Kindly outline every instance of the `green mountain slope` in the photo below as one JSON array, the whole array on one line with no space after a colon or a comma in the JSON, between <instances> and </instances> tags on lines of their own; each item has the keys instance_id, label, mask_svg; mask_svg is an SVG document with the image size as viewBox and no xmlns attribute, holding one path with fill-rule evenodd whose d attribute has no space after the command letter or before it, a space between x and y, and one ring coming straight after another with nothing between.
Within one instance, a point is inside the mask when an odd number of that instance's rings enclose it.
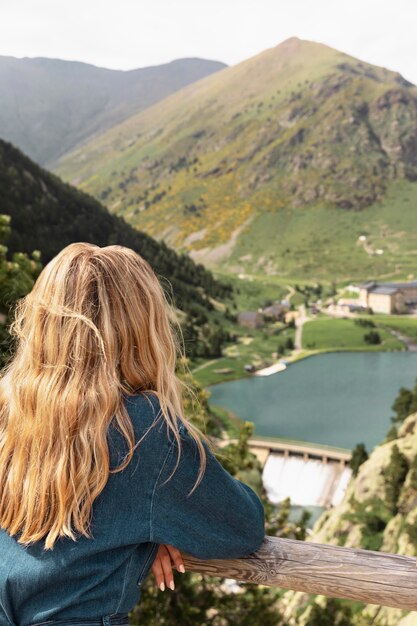
<instances>
[{"instance_id":1,"label":"green mountain slope","mask_svg":"<svg viewBox=\"0 0 417 626\"><path fill-rule=\"evenodd\" d=\"M14 252L31 252L36 249L41 251L41 260L44 265L69 243L80 241L87 241L101 246L119 244L132 248L142 255L151 265L160 278L163 286L178 308L192 315L199 310L201 314L214 308L210 298L224 298L230 294L230 288L218 282L201 264L197 265L186 255L179 255L167 247L164 242L158 242L149 236L134 229L123 218L111 214L95 199L63 182L57 177L37 165L8 142L0 141L0 212L11 216L11 231L6 242L10 259Z\"/></svg>"},{"instance_id":2,"label":"green mountain slope","mask_svg":"<svg viewBox=\"0 0 417 626\"><path fill-rule=\"evenodd\" d=\"M235 272L266 273L289 276L346 277L371 274L380 276L414 271L417 185L417 89L396 73L364 63L321 44L293 38L238 65L223 70L185 88L68 154L56 166L56 172L104 201L111 211L124 215L129 222L180 249L188 249L195 259ZM371 246L366 251L357 241L360 234L368 234ZM382 256L374 250L384 248Z\"/></svg>"},{"instance_id":3,"label":"green mountain slope","mask_svg":"<svg viewBox=\"0 0 417 626\"><path fill-rule=\"evenodd\" d=\"M187 85L225 67L223 63L194 58L180 59L167 64L128 71L110 70L83 63L44 58L26 58L0 57L0 136L18 146L32 158L43 165L51 162L89 136L102 131L138 112Z\"/></svg>"}]
</instances>

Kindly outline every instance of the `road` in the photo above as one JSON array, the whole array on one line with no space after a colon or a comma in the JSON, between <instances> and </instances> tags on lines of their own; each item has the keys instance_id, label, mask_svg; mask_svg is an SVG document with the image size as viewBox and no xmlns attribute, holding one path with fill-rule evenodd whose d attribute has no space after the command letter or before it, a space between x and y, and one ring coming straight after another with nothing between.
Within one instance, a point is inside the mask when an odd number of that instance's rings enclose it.
<instances>
[{"instance_id":1,"label":"road","mask_svg":"<svg viewBox=\"0 0 417 626\"><path fill-rule=\"evenodd\" d=\"M293 357L302 350L302 330L303 326L306 322L310 320L306 313L306 308L304 304L297 307L300 314L298 318L295 320L296 328L294 343L295 348L292 354Z\"/></svg>"}]
</instances>

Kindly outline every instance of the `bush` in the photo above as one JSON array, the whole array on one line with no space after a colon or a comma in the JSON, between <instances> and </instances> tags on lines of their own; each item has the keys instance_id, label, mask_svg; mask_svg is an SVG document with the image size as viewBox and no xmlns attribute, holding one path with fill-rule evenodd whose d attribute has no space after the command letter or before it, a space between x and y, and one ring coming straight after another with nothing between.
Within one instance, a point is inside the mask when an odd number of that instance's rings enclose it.
<instances>
[{"instance_id":1,"label":"bush","mask_svg":"<svg viewBox=\"0 0 417 626\"><path fill-rule=\"evenodd\" d=\"M371 345L376 345L381 344L381 339L380 334L376 331L371 331L367 333L363 337L365 342Z\"/></svg>"},{"instance_id":2,"label":"bush","mask_svg":"<svg viewBox=\"0 0 417 626\"><path fill-rule=\"evenodd\" d=\"M372 320L368 320L363 318L359 318L354 320L354 324L358 326L365 327L369 327L374 328L375 326L375 324Z\"/></svg>"},{"instance_id":3,"label":"bush","mask_svg":"<svg viewBox=\"0 0 417 626\"><path fill-rule=\"evenodd\" d=\"M379 550L383 543L383 533L386 525L392 516L392 512L384 501L380 498L375 496L360 502L353 497L350 502L352 510L341 515L341 520L347 520L359 525L361 533L360 547L364 549L373 550Z\"/></svg>"}]
</instances>

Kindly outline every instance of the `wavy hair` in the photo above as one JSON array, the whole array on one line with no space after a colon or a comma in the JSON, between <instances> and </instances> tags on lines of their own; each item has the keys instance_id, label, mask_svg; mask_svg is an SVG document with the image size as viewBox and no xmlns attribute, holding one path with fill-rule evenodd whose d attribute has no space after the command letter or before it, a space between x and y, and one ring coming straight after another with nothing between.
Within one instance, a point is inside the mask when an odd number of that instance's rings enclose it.
<instances>
[{"instance_id":1,"label":"wavy hair","mask_svg":"<svg viewBox=\"0 0 417 626\"><path fill-rule=\"evenodd\" d=\"M18 543L30 544L45 537L44 550L52 549L58 537L76 538L74 530L89 537L93 502L105 487L110 473L122 471L130 463L137 445L133 426L123 400L124 395L153 394L159 399L161 409L153 426L163 418L178 443L177 468L181 452L179 426L182 421L196 442L200 453L200 468L193 491L200 482L206 467L206 456L202 440L211 445L206 436L184 416L183 386L188 387L175 373L178 359L185 363L181 330L173 305L168 301L156 275L146 260L130 248L119 245L99 246L84 242L69 244L43 268L31 292L17 302L9 330L16 343L13 356L0 373L0 526L11 535L19 535ZM124 463L112 470L106 433L114 417L129 447Z\"/></svg>"}]
</instances>

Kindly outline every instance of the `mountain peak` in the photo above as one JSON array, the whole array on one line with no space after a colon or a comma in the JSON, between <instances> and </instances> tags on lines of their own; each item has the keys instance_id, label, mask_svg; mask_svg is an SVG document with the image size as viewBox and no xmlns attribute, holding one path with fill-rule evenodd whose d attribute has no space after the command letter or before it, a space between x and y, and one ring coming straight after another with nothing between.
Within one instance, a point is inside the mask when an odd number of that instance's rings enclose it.
<instances>
[{"instance_id":1,"label":"mountain peak","mask_svg":"<svg viewBox=\"0 0 417 626\"><path fill-rule=\"evenodd\" d=\"M277 45L283 45L294 44L299 43L304 41L306 41L299 38L300 37L293 36L284 40L279 44Z\"/></svg>"},{"instance_id":2,"label":"mountain peak","mask_svg":"<svg viewBox=\"0 0 417 626\"><path fill-rule=\"evenodd\" d=\"M300 48L312 46L325 46L322 43L314 41L299 38L299 37L294 36L284 40L275 46L275 48Z\"/></svg>"},{"instance_id":3,"label":"mountain peak","mask_svg":"<svg viewBox=\"0 0 417 626\"><path fill-rule=\"evenodd\" d=\"M314 41L300 38L295 36L288 38L276 45L273 49L282 52L288 52L292 53L297 52L302 52L312 50L323 51L327 50L337 54L342 54L341 52L325 44L318 41Z\"/></svg>"}]
</instances>

